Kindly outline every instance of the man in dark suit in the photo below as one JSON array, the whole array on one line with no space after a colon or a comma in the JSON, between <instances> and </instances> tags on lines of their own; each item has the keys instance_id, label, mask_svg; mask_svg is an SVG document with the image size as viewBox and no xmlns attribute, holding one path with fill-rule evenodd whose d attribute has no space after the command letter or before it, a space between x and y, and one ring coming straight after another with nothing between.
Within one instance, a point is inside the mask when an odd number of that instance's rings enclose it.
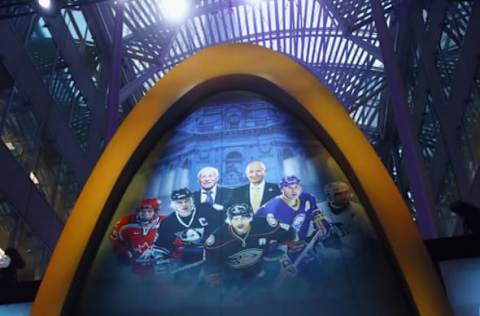
<instances>
[{"instance_id":1,"label":"man in dark suit","mask_svg":"<svg viewBox=\"0 0 480 316\"><path fill-rule=\"evenodd\" d=\"M200 205L200 203L206 203L210 204L213 208L217 210L222 211L230 205L230 201L232 196L232 190L227 188L220 187L218 184L219 176L219 172L216 168L209 166L203 168L198 172L197 177L200 186L200 190L194 192L193 195L195 205Z\"/></svg>"},{"instance_id":2,"label":"man in dark suit","mask_svg":"<svg viewBox=\"0 0 480 316\"><path fill-rule=\"evenodd\" d=\"M276 196L280 195L281 191L276 184L267 182L264 180L267 170L265 164L260 161L251 161L246 168L246 175L249 181L249 184L241 186L235 189L233 193L233 200L236 202L249 204L255 213L263 205Z\"/></svg>"}]
</instances>

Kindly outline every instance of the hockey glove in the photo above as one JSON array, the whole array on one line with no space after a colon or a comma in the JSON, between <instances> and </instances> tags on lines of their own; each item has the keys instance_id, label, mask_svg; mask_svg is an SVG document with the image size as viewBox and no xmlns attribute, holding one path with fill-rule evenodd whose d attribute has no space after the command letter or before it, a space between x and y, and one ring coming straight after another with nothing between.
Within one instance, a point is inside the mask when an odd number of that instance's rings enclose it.
<instances>
[{"instance_id":1,"label":"hockey glove","mask_svg":"<svg viewBox=\"0 0 480 316\"><path fill-rule=\"evenodd\" d=\"M281 274L286 277L293 277L297 275L297 271L298 272L296 267L287 255L284 255L281 260L280 262L281 264Z\"/></svg>"}]
</instances>

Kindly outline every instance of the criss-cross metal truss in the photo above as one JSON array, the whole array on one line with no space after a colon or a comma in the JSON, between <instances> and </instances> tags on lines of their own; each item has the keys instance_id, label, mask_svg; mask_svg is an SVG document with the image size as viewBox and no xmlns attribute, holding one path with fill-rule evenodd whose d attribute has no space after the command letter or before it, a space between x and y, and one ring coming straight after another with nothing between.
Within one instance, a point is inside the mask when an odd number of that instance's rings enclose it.
<instances>
[{"instance_id":1,"label":"criss-cross metal truss","mask_svg":"<svg viewBox=\"0 0 480 316\"><path fill-rule=\"evenodd\" d=\"M190 13L182 22L170 23L158 0L70 0L58 2L52 13L42 14L32 1L12 0L0 4L0 49L2 73L1 89L3 114L2 129L4 143L14 143L19 136L8 127L7 114L19 108L30 111L37 122L33 148L42 147L46 139L53 144L66 167L83 183L104 146L120 121L149 89L178 63L204 48L221 43L253 43L283 53L310 68L340 101L374 146L412 209L412 215L426 238L464 234L461 222L448 209L448 203L458 198L480 204L479 148L480 88L479 44L480 30L480 1L408 0L192 0ZM27 164L22 167L29 172L35 168ZM12 106L20 102L28 106Z\"/></svg>"}]
</instances>

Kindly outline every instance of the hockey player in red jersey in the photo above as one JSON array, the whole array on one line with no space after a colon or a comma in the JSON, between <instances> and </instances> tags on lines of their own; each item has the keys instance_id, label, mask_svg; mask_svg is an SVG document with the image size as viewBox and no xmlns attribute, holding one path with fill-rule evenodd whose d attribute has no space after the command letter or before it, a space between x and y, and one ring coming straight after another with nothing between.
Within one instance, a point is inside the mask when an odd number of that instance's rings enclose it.
<instances>
[{"instance_id":1,"label":"hockey player in red jersey","mask_svg":"<svg viewBox=\"0 0 480 316\"><path fill-rule=\"evenodd\" d=\"M110 237L115 254L123 261L131 264L133 272L142 275L150 275L154 273L154 262L163 258L163 253L158 248L154 247L154 243L158 237L158 229L160 222L164 217L159 214L160 204L160 200L152 198L142 200L136 209L135 214L123 216L116 224L111 233Z\"/></svg>"}]
</instances>

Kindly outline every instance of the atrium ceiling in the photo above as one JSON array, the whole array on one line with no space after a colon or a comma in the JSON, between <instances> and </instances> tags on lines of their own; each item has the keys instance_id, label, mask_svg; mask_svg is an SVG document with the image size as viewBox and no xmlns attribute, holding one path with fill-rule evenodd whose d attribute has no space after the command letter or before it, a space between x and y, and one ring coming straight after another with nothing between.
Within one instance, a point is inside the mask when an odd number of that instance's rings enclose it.
<instances>
[{"instance_id":1,"label":"atrium ceiling","mask_svg":"<svg viewBox=\"0 0 480 316\"><path fill-rule=\"evenodd\" d=\"M23 189L40 201L35 211L54 214L48 225L57 227L53 232L40 228L32 229L49 248L53 246L75 198L115 128L148 90L178 63L204 48L223 43L253 43L284 54L309 68L340 101L371 142L408 202L425 238L464 234L461 222L448 209L448 203L457 199L480 203L479 149L480 90L480 1L408 0L189 0L189 12L183 19L171 21L161 0L73 0L53 1L53 7L47 13L31 0L7 0L0 3L0 102L2 139L5 145L0 156L13 167L7 170L24 170L12 175L23 179ZM36 222L23 201L24 194L11 192L5 183L2 192L9 204L28 225ZM58 164L54 173L41 169L44 155L46 169L54 159ZM67 202L58 210L58 194L70 195Z\"/></svg>"}]
</instances>

